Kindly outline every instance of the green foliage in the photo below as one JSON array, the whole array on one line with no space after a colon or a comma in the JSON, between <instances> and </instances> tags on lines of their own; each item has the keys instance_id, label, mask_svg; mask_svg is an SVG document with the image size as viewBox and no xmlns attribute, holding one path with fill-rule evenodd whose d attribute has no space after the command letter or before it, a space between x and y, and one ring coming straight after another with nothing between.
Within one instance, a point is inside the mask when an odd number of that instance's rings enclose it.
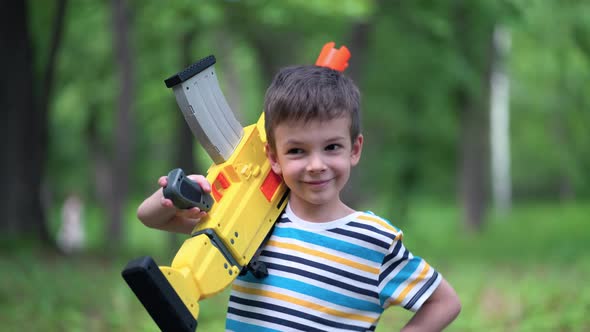
<instances>
[{"instance_id":1,"label":"green foliage","mask_svg":"<svg viewBox=\"0 0 590 332\"><path fill-rule=\"evenodd\" d=\"M360 82L364 97L364 126L367 143L363 172L377 175L365 180L377 186L376 194L400 197L396 191L408 170L413 170L418 178L415 190L429 195L447 193L454 186L457 134L453 89L462 85L485 95L483 82L491 28L495 21L508 25L513 33L513 51L510 57L512 88L512 123L515 190L534 194L551 191L565 175L577 193L588 194L588 151L587 105L589 101L584 91L588 84L589 56L587 42L590 29L580 15L589 7L585 2L573 1L555 11L555 3L535 1L481 1L462 8L459 3L438 2L434 5L408 2L394 3L365 0L350 0L334 5L328 1L292 1L278 2L256 1L202 1L197 5L190 1L177 1L171 4L131 1L130 7L136 76L136 94L133 114L136 131L133 188L143 188L170 167L175 119L179 116L173 97L161 81L185 66L181 54L184 35L193 36L193 60L209 54L221 53L222 46L232 51L219 60L218 69L224 91L231 82L238 82L241 94L235 109L245 123L253 123L259 114L268 78L260 74L265 64L260 62L256 41L262 38L274 42L278 64L311 63L320 45L329 40L346 41L353 22L367 22L371 25L369 49L353 51L353 55L367 52ZM50 144L48 182L58 195L72 190L92 193L92 183L80 178L90 178L94 168L87 135L89 121L95 118L100 147L109 157L111 149L117 80L112 51L110 7L106 3L82 1L69 3L63 47L58 58L57 85L50 115ZM31 28L41 64L45 56L47 33L53 7L36 4L31 7ZM550 126L560 118L565 136L560 139Z\"/></svg>"},{"instance_id":2,"label":"green foliage","mask_svg":"<svg viewBox=\"0 0 590 332\"><path fill-rule=\"evenodd\" d=\"M513 74L513 122L512 126L513 144L514 177L517 190L527 195L555 197L559 195L559 182L568 181L577 194L588 195L588 178L584 175L590 164L586 151L590 148L588 144L588 112L584 111L587 107L589 100L586 91L590 82L587 74L590 67L590 53L585 53L576 42L576 31L580 28L579 13L589 10L588 3L574 1L556 11L548 11L545 3L532 2L514 33L514 51L511 57L511 70Z\"/></svg>"},{"instance_id":3,"label":"green foliage","mask_svg":"<svg viewBox=\"0 0 590 332\"><path fill-rule=\"evenodd\" d=\"M590 8L586 1L553 2L526 0L459 2L441 1L433 3L402 1L348 0L334 4L330 1L198 1L183 0L170 3L129 1L134 72L132 174L130 178L131 200L138 200L155 189L155 180L173 167L176 135L181 116L171 91L164 86L163 80L200 58L214 53L218 60L216 67L222 88L230 104L244 125L254 123L261 111L265 89L278 66L313 63L321 46L329 40L341 45L363 37L367 48L351 49L358 81L363 95L363 129L366 145L359 169L365 206L372 201L387 201L390 214L397 216L415 200L423 197L451 202L455 200L460 124L458 120L457 89L465 88L479 99L474 108L480 112L487 112L490 34L495 25L502 24L512 32L512 48L508 58L510 83L512 180L516 199L586 198L590 195L589 114L590 97L585 92L590 84L590 27L584 15ZM49 117L49 146L45 185L53 203L58 205L69 192L78 192L87 201L96 201L99 156L108 166L112 159L118 79L113 51L111 7L108 2L77 1L68 3L62 48L57 57L56 79ZM38 72L46 59L54 5L30 2L31 35L36 49ZM194 157L205 167L211 162L198 146ZM365 36L357 30L360 23L367 28Z\"/></svg>"}]
</instances>

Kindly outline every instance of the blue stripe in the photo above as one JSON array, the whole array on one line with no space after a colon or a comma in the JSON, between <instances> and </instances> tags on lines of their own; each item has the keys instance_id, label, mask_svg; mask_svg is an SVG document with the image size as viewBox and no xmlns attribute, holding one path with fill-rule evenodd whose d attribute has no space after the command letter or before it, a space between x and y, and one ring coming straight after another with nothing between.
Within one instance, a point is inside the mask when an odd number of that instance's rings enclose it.
<instances>
[{"instance_id":1,"label":"blue stripe","mask_svg":"<svg viewBox=\"0 0 590 332\"><path fill-rule=\"evenodd\" d=\"M324 300L342 306L370 312L381 313L383 309L380 305L367 301L358 299L306 283L301 281L295 280L289 278L272 275L272 274L263 279L258 279L248 273L247 275L238 277L240 280L251 283L260 284L262 282L266 285L288 290L297 293Z\"/></svg>"},{"instance_id":2,"label":"blue stripe","mask_svg":"<svg viewBox=\"0 0 590 332\"><path fill-rule=\"evenodd\" d=\"M282 331L278 330L267 328L238 321L231 319L227 318L229 319L226 319L226 329L238 332L280 332Z\"/></svg>"},{"instance_id":3,"label":"blue stripe","mask_svg":"<svg viewBox=\"0 0 590 332\"><path fill-rule=\"evenodd\" d=\"M305 238L305 242L315 245L329 248L332 250L338 251L377 263L381 263L383 259L383 254L379 252L345 241L331 238L309 231L293 229L291 228L275 227L273 236L300 240Z\"/></svg>"},{"instance_id":4,"label":"blue stripe","mask_svg":"<svg viewBox=\"0 0 590 332\"><path fill-rule=\"evenodd\" d=\"M406 266L397 274L395 276L384 288L382 294L383 300L385 300L392 297L392 296L400 285L404 282L407 281L416 270L422 261L422 259L418 257L415 257L407 262Z\"/></svg>"},{"instance_id":5,"label":"blue stripe","mask_svg":"<svg viewBox=\"0 0 590 332\"><path fill-rule=\"evenodd\" d=\"M270 313L273 311L280 312L292 316L305 319L320 324L341 329L346 329L352 331L366 331L365 327L346 324L320 317L304 312L290 308L266 302L251 300L232 295L230 298L230 302L237 303L252 307L265 309L265 311ZM261 311L255 309L253 311Z\"/></svg>"},{"instance_id":6,"label":"blue stripe","mask_svg":"<svg viewBox=\"0 0 590 332\"><path fill-rule=\"evenodd\" d=\"M367 278L363 276L355 274L349 271L343 270L324 264L292 255L285 254L278 252L268 250L264 250L259 257L269 257L281 259L292 262L296 262L302 264L336 274L340 276L374 286L378 286L378 281L375 279Z\"/></svg>"},{"instance_id":7,"label":"blue stripe","mask_svg":"<svg viewBox=\"0 0 590 332\"><path fill-rule=\"evenodd\" d=\"M363 288L357 287L351 284L340 281L310 272L305 270L297 269L292 267L276 264L269 263L265 263L268 269L274 269L279 270L301 276L318 281L322 283L350 291L351 292L370 297L374 298L378 296L377 292Z\"/></svg>"}]
</instances>

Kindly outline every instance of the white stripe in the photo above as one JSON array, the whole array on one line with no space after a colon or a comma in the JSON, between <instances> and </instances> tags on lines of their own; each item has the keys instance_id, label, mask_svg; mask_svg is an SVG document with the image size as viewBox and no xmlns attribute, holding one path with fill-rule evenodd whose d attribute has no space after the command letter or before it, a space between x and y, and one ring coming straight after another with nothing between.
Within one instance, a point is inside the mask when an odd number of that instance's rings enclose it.
<instances>
[{"instance_id":1,"label":"white stripe","mask_svg":"<svg viewBox=\"0 0 590 332\"><path fill-rule=\"evenodd\" d=\"M261 320L240 316L231 313L227 313L226 319L231 319L236 321L245 323L261 327L264 327L274 329L280 331L299 331L297 330L290 330L285 327L286 326L276 324ZM237 331L235 332L239 332L241 331Z\"/></svg>"}]
</instances>

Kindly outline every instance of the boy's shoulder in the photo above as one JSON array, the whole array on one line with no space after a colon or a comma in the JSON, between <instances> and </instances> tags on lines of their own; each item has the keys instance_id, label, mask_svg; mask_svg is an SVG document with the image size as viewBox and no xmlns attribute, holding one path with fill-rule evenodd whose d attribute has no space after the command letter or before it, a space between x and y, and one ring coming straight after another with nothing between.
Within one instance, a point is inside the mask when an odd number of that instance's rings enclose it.
<instances>
[{"instance_id":1,"label":"boy's shoulder","mask_svg":"<svg viewBox=\"0 0 590 332\"><path fill-rule=\"evenodd\" d=\"M404 236L402 230L393 225L391 221L377 215L371 211L360 211L356 215L354 221L364 225L369 228L375 229L375 231L394 235L395 239L400 239Z\"/></svg>"}]
</instances>

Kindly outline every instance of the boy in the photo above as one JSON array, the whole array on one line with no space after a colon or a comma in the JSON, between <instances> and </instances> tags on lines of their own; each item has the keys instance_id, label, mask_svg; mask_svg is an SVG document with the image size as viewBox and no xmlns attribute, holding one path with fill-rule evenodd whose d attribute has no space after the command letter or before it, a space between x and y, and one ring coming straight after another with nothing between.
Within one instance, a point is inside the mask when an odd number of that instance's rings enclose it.
<instances>
[{"instance_id":1,"label":"boy","mask_svg":"<svg viewBox=\"0 0 590 332\"><path fill-rule=\"evenodd\" d=\"M402 244L402 232L375 215L354 210L341 201L340 194L350 175L350 169L359 162L364 139L360 131L360 93L352 81L336 70L315 66L286 67L278 73L266 93L264 109L267 140L266 152L273 171L281 176L290 190L289 203L273 229L271 237L265 242L258 258L268 269L268 277L258 279L251 274L240 276L233 284L225 328L235 331L374 331L384 309L392 305L398 305L417 312L402 331L440 331L456 318L460 310L459 299L451 286L421 258L412 255ZM164 199L161 190L157 191L138 208L138 217L146 226L189 233L204 213L195 208L183 211L175 209L170 200ZM211 187L202 175L192 176L207 192ZM159 179L159 186L166 186L166 177Z\"/></svg>"}]
</instances>

